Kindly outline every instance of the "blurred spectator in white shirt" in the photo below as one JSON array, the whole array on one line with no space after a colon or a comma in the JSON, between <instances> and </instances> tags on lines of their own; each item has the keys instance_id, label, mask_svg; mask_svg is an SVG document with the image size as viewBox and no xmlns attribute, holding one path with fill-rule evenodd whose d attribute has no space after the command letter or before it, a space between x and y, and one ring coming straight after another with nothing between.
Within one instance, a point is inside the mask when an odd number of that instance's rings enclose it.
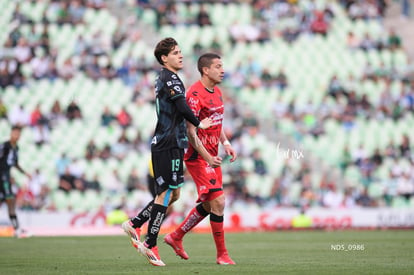
<instances>
[{"instance_id":1,"label":"blurred spectator in white shirt","mask_svg":"<svg viewBox=\"0 0 414 275\"><path fill-rule=\"evenodd\" d=\"M14 50L15 54L15 56L19 62L23 63L27 62L31 59L32 55L31 49L26 39L24 38L20 38L18 41L18 43Z\"/></svg>"},{"instance_id":2,"label":"blurred spectator in white shirt","mask_svg":"<svg viewBox=\"0 0 414 275\"><path fill-rule=\"evenodd\" d=\"M24 126L29 125L30 121L30 113L25 110L22 104L19 106L15 106L11 111L9 115L9 121L11 125L17 125Z\"/></svg>"},{"instance_id":3,"label":"blurred spectator in white shirt","mask_svg":"<svg viewBox=\"0 0 414 275\"><path fill-rule=\"evenodd\" d=\"M80 178L83 173L84 173L84 168L82 166L79 162L77 158L74 158L72 162L69 166L69 170L70 174L76 177L76 178Z\"/></svg>"},{"instance_id":4,"label":"blurred spectator in white shirt","mask_svg":"<svg viewBox=\"0 0 414 275\"><path fill-rule=\"evenodd\" d=\"M126 189L126 187L121 180L117 170L115 168L110 175L105 179L106 183L104 183L104 185L108 191L112 194L119 194L125 191Z\"/></svg>"},{"instance_id":5,"label":"blurred spectator in white shirt","mask_svg":"<svg viewBox=\"0 0 414 275\"><path fill-rule=\"evenodd\" d=\"M341 206L343 202L343 194L340 192L338 192L336 186L333 184L329 184L328 187L328 191L323 195L322 202L325 207L332 208L337 208Z\"/></svg>"},{"instance_id":6,"label":"blurred spectator in white shirt","mask_svg":"<svg viewBox=\"0 0 414 275\"><path fill-rule=\"evenodd\" d=\"M50 62L49 57L44 54L46 53L41 53L39 52L31 61L30 63L32 71L32 74L33 78L38 79L44 78L47 76L50 66Z\"/></svg>"},{"instance_id":7,"label":"blurred spectator in white shirt","mask_svg":"<svg viewBox=\"0 0 414 275\"><path fill-rule=\"evenodd\" d=\"M44 203L48 194L49 194L50 190L50 189L47 184L46 177L42 174L38 168L37 168L33 174L31 175L31 179L29 182L29 189L34 196L35 198L36 203L39 207L40 208Z\"/></svg>"},{"instance_id":8,"label":"blurred spectator in white shirt","mask_svg":"<svg viewBox=\"0 0 414 275\"><path fill-rule=\"evenodd\" d=\"M72 62L72 60L71 58L67 58L62 66L59 66L58 70L59 76L65 80L68 80L74 77L75 73L76 73L76 69Z\"/></svg>"}]
</instances>

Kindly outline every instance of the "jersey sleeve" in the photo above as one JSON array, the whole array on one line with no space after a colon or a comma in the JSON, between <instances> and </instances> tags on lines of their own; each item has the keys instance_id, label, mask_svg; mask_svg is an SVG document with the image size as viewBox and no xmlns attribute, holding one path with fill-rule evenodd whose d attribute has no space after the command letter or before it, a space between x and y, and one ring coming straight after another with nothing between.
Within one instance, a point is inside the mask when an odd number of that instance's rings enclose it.
<instances>
[{"instance_id":1,"label":"jersey sleeve","mask_svg":"<svg viewBox=\"0 0 414 275\"><path fill-rule=\"evenodd\" d=\"M198 127L200 124L200 122L193 112L188 106L184 97L180 97L179 99L174 101L175 105L176 105L177 109L184 117L187 121L191 122L194 126Z\"/></svg>"},{"instance_id":2,"label":"jersey sleeve","mask_svg":"<svg viewBox=\"0 0 414 275\"><path fill-rule=\"evenodd\" d=\"M180 79L174 74L173 74L165 81L165 85L167 92L168 98L173 101L181 97L184 97L185 99L185 91L184 86Z\"/></svg>"},{"instance_id":3,"label":"jersey sleeve","mask_svg":"<svg viewBox=\"0 0 414 275\"><path fill-rule=\"evenodd\" d=\"M201 108L200 99L198 96L198 95L197 91L189 91L186 96L186 100L188 105L196 117L199 117L200 112Z\"/></svg>"}]
</instances>

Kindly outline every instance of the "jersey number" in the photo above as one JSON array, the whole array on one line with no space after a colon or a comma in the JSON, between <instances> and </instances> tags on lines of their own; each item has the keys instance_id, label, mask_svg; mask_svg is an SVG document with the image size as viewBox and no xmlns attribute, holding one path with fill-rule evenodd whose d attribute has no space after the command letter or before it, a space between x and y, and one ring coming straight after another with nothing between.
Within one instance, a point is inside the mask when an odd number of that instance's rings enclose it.
<instances>
[{"instance_id":1,"label":"jersey number","mask_svg":"<svg viewBox=\"0 0 414 275\"><path fill-rule=\"evenodd\" d=\"M172 161L171 159L172 165L172 172L178 172L180 167L180 159L173 159Z\"/></svg>"}]
</instances>

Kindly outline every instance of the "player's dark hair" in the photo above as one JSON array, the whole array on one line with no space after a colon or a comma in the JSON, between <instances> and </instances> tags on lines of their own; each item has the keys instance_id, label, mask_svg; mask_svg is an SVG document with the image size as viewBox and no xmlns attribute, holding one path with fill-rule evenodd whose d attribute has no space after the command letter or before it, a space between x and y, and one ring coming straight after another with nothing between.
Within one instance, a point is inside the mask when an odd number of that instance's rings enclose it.
<instances>
[{"instance_id":1,"label":"player's dark hair","mask_svg":"<svg viewBox=\"0 0 414 275\"><path fill-rule=\"evenodd\" d=\"M13 125L11 129L12 131L16 130L21 131L22 129L22 127L18 125Z\"/></svg>"},{"instance_id":2,"label":"player's dark hair","mask_svg":"<svg viewBox=\"0 0 414 275\"><path fill-rule=\"evenodd\" d=\"M207 53L200 56L197 63L198 71L199 71L202 76L203 74L203 70L201 70L205 67L210 67L213 62L214 59L220 59L222 58L218 55L214 53Z\"/></svg>"},{"instance_id":3,"label":"player's dark hair","mask_svg":"<svg viewBox=\"0 0 414 275\"><path fill-rule=\"evenodd\" d=\"M168 37L158 42L158 43L155 48L154 53L154 55L159 63L162 65L164 65L164 63L161 58L161 56L165 55L166 57L174 48L174 47L178 45L177 41L173 38L172 37Z\"/></svg>"}]
</instances>

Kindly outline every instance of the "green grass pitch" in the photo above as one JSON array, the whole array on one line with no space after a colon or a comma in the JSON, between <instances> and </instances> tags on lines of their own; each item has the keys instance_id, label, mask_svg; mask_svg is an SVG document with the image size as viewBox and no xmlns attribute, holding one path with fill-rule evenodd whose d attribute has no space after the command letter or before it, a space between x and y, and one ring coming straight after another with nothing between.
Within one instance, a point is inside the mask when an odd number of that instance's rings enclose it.
<instances>
[{"instance_id":1,"label":"green grass pitch","mask_svg":"<svg viewBox=\"0 0 414 275\"><path fill-rule=\"evenodd\" d=\"M185 237L184 246L191 257L186 261L175 256L171 248L159 240L160 254L167 267L153 267L133 249L126 236L90 237L35 237L26 239L0 238L0 274L142 274L305 274L414 274L414 230L406 231L308 231L226 234L227 246L233 259L238 263L234 266L220 266L215 263L215 248L211 234L190 234Z\"/></svg>"}]
</instances>

